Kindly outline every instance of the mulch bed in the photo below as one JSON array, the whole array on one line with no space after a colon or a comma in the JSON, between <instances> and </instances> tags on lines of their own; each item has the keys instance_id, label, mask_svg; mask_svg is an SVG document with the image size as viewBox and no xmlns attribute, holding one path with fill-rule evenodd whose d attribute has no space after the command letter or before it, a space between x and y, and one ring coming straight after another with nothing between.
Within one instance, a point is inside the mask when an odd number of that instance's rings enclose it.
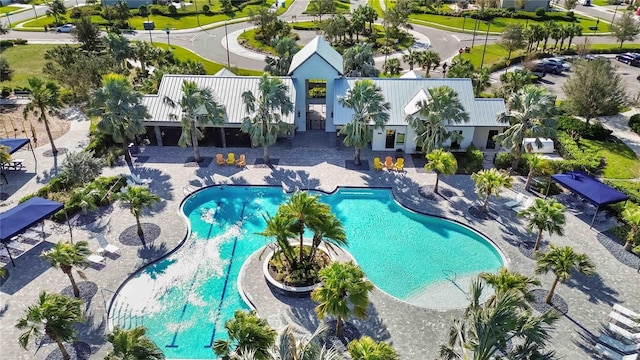
<instances>
[{"instance_id":1,"label":"mulch bed","mask_svg":"<svg viewBox=\"0 0 640 360\"><path fill-rule=\"evenodd\" d=\"M542 313L552 310L556 312L561 315L568 313L569 308L567 302L559 295L555 292L552 298L551 305L546 303L545 299L548 294L548 290L542 289L535 289L528 292L534 298L529 303L532 308Z\"/></svg>"},{"instance_id":2,"label":"mulch bed","mask_svg":"<svg viewBox=\"0 0 640 360\"><path fill-rule=\"evenodd\" d=\"M605 231L605 232L597 234L597 240L620 262L627 266L631 267L635 269L640 269L640 257L639 257L633 253L624 250L624 245L619 243L614 239L615 237L611 231Z\"/></svg>"},{"instance_id":3,"label":"mulch bed","mask_svg":"<svg viewBox=\"0 0 640 360\"><path fill-rule=\"evenodd\" d=\"M201 157L201 161L200 162L196 162L194 157L189 157L185 160L184 167L194 167L205 168L209 166L212 162L213 161L213 157Z\"/></svg>"},{"instance_id":4,"label":"mulch bed","mask_svg":"<svg viewBox=\"0 0 640 360\"><path fill-rule=\"evenodd\" d=\"M361 159L361 163L360 165L356 165L354 160L345 160L345 169L359 171L368 171L369 169L369 161L364 159Z\"/></svg>"},{"instance_id":5,"label":"mulch bed","mask_svg":"<svg viewBox=\"0 0 640 360\"><path fill-rule=\"evenodd\" d=\"M136 224L127 228L120 234L119 238L119 242L124 245L131 246L140 246L151 243L157 239L160 235L161 229L158 225L149 223L143 223L141 224L144 234L142 239L138 236Z\"/></svg>"}]
</instances>

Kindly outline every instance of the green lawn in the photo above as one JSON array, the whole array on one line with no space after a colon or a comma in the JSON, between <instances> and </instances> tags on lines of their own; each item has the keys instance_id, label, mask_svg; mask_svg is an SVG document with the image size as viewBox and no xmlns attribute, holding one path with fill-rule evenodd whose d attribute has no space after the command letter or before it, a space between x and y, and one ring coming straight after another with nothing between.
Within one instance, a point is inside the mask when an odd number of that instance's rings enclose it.
<instances>
[{"instance_id":1,"label":"green lawn","mask_svg":"<svg viewBox=\"0 0 640 360\"><path fill-rule=\"evenodd\" d=\"M509 53L497 44L489 44L486 49L484 62L484 66L490 66L493 64L506 59ZM470 60L474 67L479 68L482 61L482 57L484 46L480 45L481 46L475 46L472 48L470 53L462 53L462 58ZM511 58L515 57L523 53L522 50L512 52ZM478 39L475 40L478 42Z\"/></svg>"},{"instance_id":2,"label":"green lawn","mask_svg":"<svg viewBox=\"0 0 640 360\"><path fill-rule=\"evenodd\" d=\"M602 174L603 178L614 179L633 179L640 178L640 162L633 151L627 145L622 142L609 142L581 139L580 145L584 152L596 154L597 156L605 158L606 164Z\"/></svg>"},{"instance_id":3,"label":"green lawn","mask_svg":"<svg viewBox=\"0 0 640 360\"><path fill-rule=\"evenodd\" d=\"M258 49L266 53L275 54L275 51L273 47L265 44L255 39L255 35L258 28L247 30L240 34L238 38L241 42L242 40L247 41L252 48Z\"/></svg>"},{"instance_id":4,"label":"green lawn","mask_svg":"<svg viewBox=\"0 0 640 360\"><path fill-rule=\"evenodd\" d=\"M616 50L620 48L620 47L619 43L615 44L589 44L589 49L596 50ZM632 50L636 50L636 51L640 50L640 44L634 43L625 43L622 47L623 49Z\"/></svg>"},{"instance_id":5,"label":"green lawn","mask_svg":"<svg viewBox=\"0 0 640 360\"><path fill-rule=\"evenodd\" d=\"M14 71L12 80L0 82L0 86L7 86L12 87L19 86L23 87L28 86L27 79L35 76L40 77L44 76L43 72L43 68L46 62L44 58L44 53L48 50L53 48L57 45L18 45L4 49L0 54L5 57Z\"/></svg>"},{"instance_id":6,"label":"green lawn","mask_svg":"<svg viewBox=\"0 0 640 360\"><path fill-rule=\"evenodd\" d=\"M603 6L605 6L609 5L607 0L591 0L592 5Z\"/></svg>"},{"instance_id":7,"label":"green lawn","mask_svg":"<svg viewBox=\"0 0 640 360\"><path fill-rule=\"evenodd\" d=\"M337 13L341 14L345 14L350 13L350 2L347 0L334 0L334 5L336 12ZM312 12L311 8L313 3L311 1L303 13L304 14L311 14ZM326 14L327 17L330 17L330 15Z\"/></svg>"},{"instance_id":8,"label":"green lawn","mask_svg":"<svg viewBox=\"0 0 640 360\"><path fill-rule=\"evenodd\" d=\"M184 48L177 46L172 45L171 47L173 51L176 58L182 61L189 60L197 61L203 63L205 70L207 75L213 75L226 66L206 59ZM234 68L229 69L238 75L245 76L260 76L264 72L253 70ZM169 47L167 44L155 43L154 45L161 48L165 49Z\"/></svg>"},{"instance_id":9,"label":"green lawn","mask_svg":"<svg viewBox=\"0 0 640 360\"><path fill-rule=\"evenodd\" d=\"M23 9L24 8L13 6L1 6L0 9L0 14L4 14L9 12L13 12L22 11Z\"/></svg>"},{"instance_id":10,"label":"green lawn","mask_svg":"<svg viewBox=\"0 0 640 360\"><path fill-rule=\"evenodd\" d=\"M368 0L368 5L369 5L374 9L375 9L378 14L379 17L382 17L384 12L381 5L379 0Z\"/></svg>"},{"instance_id":11,"label":"green lawn","mask_svg":"<svg viewBox=\"0 0 640 360\"><path fill-rule=\"evenodd\" d=\"M452 28L458 28L461 32L464 24L467 32L472 31L474 27L474 20L470 18L465 21L464 17L427 14L411 14L410 19L420 22L427 22ZM493 33L502 32L507 25L514 24L520 24L524 26L528 22L524 19L506 18L494 18L491 23L489 31ZM589 27L596 26L596 20L579 16L576 16L577 22L582 28L585 34L592 33ZM478 21L477 32L481 33L486 32L488 27L487 23L483 21ZM596 33L603 33L609 31L608 27L601 23ZM529 25L534 24L544 25L543 21L528 20ZM563 25L570 23L565 21L556 20L556 24Z\"/></svg>"}]
</instances>

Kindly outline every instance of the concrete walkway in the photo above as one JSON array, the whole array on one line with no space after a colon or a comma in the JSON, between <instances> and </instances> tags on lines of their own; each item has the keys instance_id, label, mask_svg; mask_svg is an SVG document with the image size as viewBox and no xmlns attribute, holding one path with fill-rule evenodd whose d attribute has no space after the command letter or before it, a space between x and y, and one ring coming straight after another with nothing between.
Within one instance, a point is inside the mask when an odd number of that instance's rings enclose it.
<instances>
[{"instance_id":1,"label":"concrete walkway","mask_svg":"<svg viewBox=\"0 0 640 360\"><path fill-rule=\"evenodd\" d=\"M628 124L629 119L631 116L640 112L637 108L617 115L604 117L602 119L603 126L613 131L613 135L621 140L633 150L638 158L640 159L640 136L631 130Z\"/></svg>"}]
</instances>

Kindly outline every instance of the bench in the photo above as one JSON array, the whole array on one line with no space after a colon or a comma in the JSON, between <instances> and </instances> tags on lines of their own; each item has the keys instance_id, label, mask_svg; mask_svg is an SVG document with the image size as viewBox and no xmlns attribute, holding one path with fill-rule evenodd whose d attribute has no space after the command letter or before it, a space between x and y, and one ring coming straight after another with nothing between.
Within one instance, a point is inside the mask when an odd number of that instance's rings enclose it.
<instances>
[{"instance_id":1,"label":"bench","mask_svg":"<svg viewBox=\"0 0 640 360\"><path fill-rule=\"evenodd\" d=\"M24 168L24 159L14 159L10 161L12 162L6 163L2 163L1 165L3 170L20 170Z\"/></svg>"}]
</instances>

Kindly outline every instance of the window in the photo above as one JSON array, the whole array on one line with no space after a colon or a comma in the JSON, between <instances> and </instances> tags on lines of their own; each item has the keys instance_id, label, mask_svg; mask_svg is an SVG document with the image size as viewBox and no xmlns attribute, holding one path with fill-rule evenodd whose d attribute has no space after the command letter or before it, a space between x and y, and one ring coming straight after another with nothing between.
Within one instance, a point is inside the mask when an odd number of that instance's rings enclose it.
<instances>
[{"instance_id":1,"label":"window","mask_svg":"<svg viewBox=\"0 0 640 360\"><path fill-rule=\"evenodd\" d=\"M397 133L396 138L396 144L401 145L405 143L405 134L403 133Z\"/></svg>"}]
</instances>

